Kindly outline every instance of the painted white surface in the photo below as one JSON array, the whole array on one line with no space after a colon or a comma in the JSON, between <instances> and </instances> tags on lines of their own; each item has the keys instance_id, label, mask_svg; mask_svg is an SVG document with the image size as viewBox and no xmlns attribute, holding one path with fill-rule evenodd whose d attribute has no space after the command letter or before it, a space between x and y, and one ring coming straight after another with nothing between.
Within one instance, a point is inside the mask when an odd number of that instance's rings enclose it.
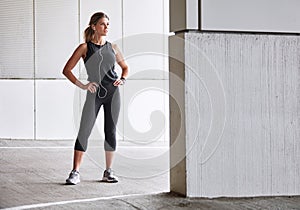
<instances>
[{"instance_id":1,"label":"painted white surface","mask_svg":"<svg viewBox=\"0 0 300 210\"><path fill-rule=\"evenodd\" d=\"M62 80L63 81L36 80L36 85L36 139L72 139L76 138L77 133L75 131L74 114L75 116L74 106L79 103L76 97L75 86L68 84L71 82Z\"/></svg>"},{"instance_id":2,"label":"painted white surface","mask_svg":"<svg viewBox=\"0 0 300 210\"><path fill-rule=\"evenodd\" d=\"M22 81L18 80L0 80L0 94L1 98L0 105L0 130L1 138L24 139L34 139L34 82L31 80Z\"/></svg>"},{"instance_id":3,"label":"painted white surface","mask_svg":"<svg viewBox=\"0 0 300 210\"><path fill-rule=\"evenodd\" d=\"M39 78L65 78L62 74L62 70L65 64L76 48L78 44L79 37L78 30L78 1L76 0L67 1L51 0L35 0L35 32L36 30L35 45L36 77ZM78 67L75 67L74 71L75 75L78 75Z\"/></svg>"},{"instance_id":4,"label":"painted white surface","mask_svg":"<svg viewBox=\"0 0 300 210\"><path fill-rule=\"evenodd\" d=\"M201 30L214 30L237 31L247 31L270 32L285 32L300 33L300 15L299 11L300 5L300 1L296 0L253 0L249 1L233 0L201 0Z\"/></svg>"},{"instance_id":5,"label":"painted white surface","mask_svg":"<svg viewBox=\"0 0 300 210\"><path fill-rule=\"evenodd\" d=\"M124 2L123 12L124 14L124 37L129 36L137 34L146 33L158 33L158 32L162 33L164 30L164 18L163 1L159 0L154 0L150 1L146 0L128 0Z\"/></svg>"},{"instance_id":6,"label":"painted white surface","mask_svg":"<svg viewBox=\"0 0 300 210\"><path fill-rule=\"evenodd\" d=\"M32 78L34 74L34 65L33 61L34 57L33 38L33 4L32 0L24 0L16 1L2 0L0 3L0 25L1 29L0 34L1 39L0 40L1 49L0 54L0 78Z\"/></svg>"},{"instance_id":7,"label":"painted white surface","mask_svg":"<svg viewBox=\"0 0 300 210\"><path fill-rule=\"evenodd\" d=\"M198 0L187 0L186 3L186 14L187 12L186 20L186 24L188 29L198 29L199 23L199 5L200 7L199 2Z\"/></svg>"},{"instance_id":8,"label":"painted white surface","mask_svg":"<svg viewBox=\"0 0 300 210\"><path fill-rule=\"evenodd\" d=\"M166 67L168 63L168 57L167 42L168 36L165 34L157 32L158 33L143 33L126 37L124 37L124 49L123 53L126 60L130 67L130 79L143 79L149 80L154 79L159 80L166 79L166 75L168 74Z\"/></svg>"},{"instance_id":9,"label":"painted white surface","mask_svg":"<svg viewBox=\"0 0 300 210\"><path fill-rule=\"evenodd\" d=\"M130 79L137 80L145 80L143 79L150 80L150 79L163 80L165 76L166 77L167 73L165 68L164 67L164 63L167 58L167 55L149 52L143 50L139 53L141 54L137 54L127 57L126 61L130 67ZM162 41L161 44L163 44Z\"/></svg>"},{"instance_id":10,"label":"painted white surface","mask_svg":"<svg viewBox=\"0 0 300 210\"><path fill-rule=\"evenodd\" d=\"M124 87L124 113L122 117L124 118L124 140L133 142L138 145L142 145L154 143L158 141L168 141L168 131L169 133L168 124L168 101L167 81L161 80L129 80Z\"/></svg>"},{"instance_id":11,"label":"painted white surface","mask_svg":"<svg viewBox=\"0 0 300 210\"><path fill-rule=\"evenodd\" d=\"M167 1L156 0L152 1L144 0L130 0L124 1L123 14L123 53L131 68L131 73L130 77L133 79L165 79L165 73L167 69L165 65L167 62L167 56L168 54L166 42L166 35L168 32L168 24L166 24L166 20L168 20L168 5ZM136 74L145 70L156 70L155 74Z\"/></svg>"},{"instance_id":12,"label":"painted white surface","mask_svg":"<svg viewBox=\"0 0 300 210\"><path fill-rule=\"evenodd\" d=\"M194 197L240 196L299 195L300 183L300 167L299 156L300 152L299 111L299 75L300 65L299 49L300 41L299 36L247 35L229 34L185 33L186 51L186 65L190 67L185 70L186 98L187 166L187 195ZM222 114L217 107L225 107L226 118L221 118ZM212 86L222 85L223 90L217 91ZM225 95L225 104L221 95ZM224 132L221 130L225 122ZM214 138L206 138L212 134Z\"/></svg>"}]
</instances>

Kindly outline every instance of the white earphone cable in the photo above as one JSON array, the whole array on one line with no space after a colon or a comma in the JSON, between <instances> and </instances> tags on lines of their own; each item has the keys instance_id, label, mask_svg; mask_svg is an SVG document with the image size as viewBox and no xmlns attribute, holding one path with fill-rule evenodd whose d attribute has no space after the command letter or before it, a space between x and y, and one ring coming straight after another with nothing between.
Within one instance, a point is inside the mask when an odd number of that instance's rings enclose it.
<instances>
[{"instance_id":1,"label":"white earphone cable","mask_svg":"<svg viewBox=\"0 0 300 210\"><path fill-rule=\"evenodd\" d=\"M102 48L103 47L105 46L102 46L99 51L99 54L101 58L99 59L101 59L99 65L99 84L98 97L101 98L105 98L107 94L108 91L107 90L102 84L101 71L101 66L103 61ZM104 96L101 96L100 93L101 87L105 92Z\"/></svg>"}]
</instances>

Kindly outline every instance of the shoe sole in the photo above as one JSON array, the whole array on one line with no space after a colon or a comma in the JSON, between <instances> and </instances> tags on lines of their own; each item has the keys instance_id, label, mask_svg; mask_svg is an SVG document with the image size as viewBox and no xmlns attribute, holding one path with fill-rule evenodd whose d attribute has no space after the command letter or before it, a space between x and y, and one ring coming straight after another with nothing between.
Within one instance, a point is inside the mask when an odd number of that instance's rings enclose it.
<instances>
[{"instance_id":1,"label":"shoe sole","mask_svg":"<svg viewBox=\"0 0 300 210\"><path fill-rule=\"evenodd\" d=\"M80 183L80 181L75 183L71 182L66 180L66 185L78 185L76 184Z\"/></svg>"},{"instance_id":2,"label":"shoe sole","mask_svg":"<svg viewBox=\"0 0 300 210\"><path fill-rule=\"evenodd\" d=\"M117 180L108 180L107 178L103 177L101 181L101 182L112 183L116 183L119 181Z\"/></svg>"}]
</instances>

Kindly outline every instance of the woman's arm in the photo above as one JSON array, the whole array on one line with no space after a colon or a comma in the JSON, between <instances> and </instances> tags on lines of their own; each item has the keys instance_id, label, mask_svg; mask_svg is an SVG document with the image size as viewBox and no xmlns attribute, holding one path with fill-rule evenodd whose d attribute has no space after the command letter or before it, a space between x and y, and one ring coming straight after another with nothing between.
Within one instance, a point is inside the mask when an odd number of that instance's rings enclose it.
<instances>
[{"instance_id":1,"label":"woman's arm","mask_svg":"<svg viewBox=\"0 0 300 210\"><path fill-rule=\"evenodd\" d=\"M86 55L87 49L87 45L88 44L84 43L78 46L72 55L67 62L63 70L63 74L73 83L80 88L86 90L88 90L93 93L96 92L96 87L99 85L96 83L91 83L91 82L85 85L80 82L74 75L72 72L72 70L77 64L80 59L80 58L84 58Z\"/></svg>"},{"instance_id":2,"label":"woman's arm","mask_svg":"<svg viewBox=\"0 0 300 210\"><path fill-rule=\"evenodd\" d=\"M116 61L121 68L122 70L121 78L115 81L114 84L116 86L124 84L127 77L128 77L129 71L128 65L126 63L122 54L120 50L116 44L113 44L112 46L115 52L116 56Z\"/></svg>"}]
</instances>

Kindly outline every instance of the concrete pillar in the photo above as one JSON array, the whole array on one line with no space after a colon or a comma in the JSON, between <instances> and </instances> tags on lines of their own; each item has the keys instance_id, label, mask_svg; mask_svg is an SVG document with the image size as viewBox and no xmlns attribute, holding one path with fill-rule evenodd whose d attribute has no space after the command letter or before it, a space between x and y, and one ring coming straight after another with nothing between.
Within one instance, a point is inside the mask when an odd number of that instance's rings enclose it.
<instances>
[{"instance_id":1,"label":"concrete pillar","mask_svg":"<svg viewBox=\"0 0 300 210\"><path fill-rule=\"evenodd\" d=\"M186 146L185 115L185 68L184 45L184 33L169 38L169 57L170 75L169 79L170 83L170 153L170 164L171 168L170 175L170 187L172 191L185 195L187 190L186 187L187 183L186 171ZM170 0L170 31L183 31L187 29L199 29L200 21L198 14L200 9L198 0Z\"/></svg>"},{"instance_id":2,"label":"concrete pillar","mask_svg":"<svg viewBox=\"0 0 300 210\"><path fill-rule=\"evenodd\" d=\"M223 196L232 197L294 195L300 195L300 164L299 160L300 148L300 122L299 118L300 100L300 36L284 34L261 34L208 32L190 30L190 28L172 25L172 13L171 16L171 27L181 29L169 38L170 98L170 186L172 191L191 197L219 197ZM184 24L188 15L184 14ZM182 10L186 12L186 8L181 6Z\"/></svg>"},{"instance_id":3,"label":"concrete pillar","mask_svg":"<svg viewBox=\"0 0 300 210\"><path fill-rule=\"evenodd\" d=\"M186 137L185 126L185 88L184 84L185 78L184 50L183 34L180 34L177 38L177 36L170 37L169 42L170 46L169 51L169 66L170 70L169 83L169 87L170 99L169 98L170 107L170 163L171 169L170 174L170 187L172 191L185 195L186 195L186 179L187 181L186 172L186 142L185 135Z\"/></svg>"}]
</instances>

